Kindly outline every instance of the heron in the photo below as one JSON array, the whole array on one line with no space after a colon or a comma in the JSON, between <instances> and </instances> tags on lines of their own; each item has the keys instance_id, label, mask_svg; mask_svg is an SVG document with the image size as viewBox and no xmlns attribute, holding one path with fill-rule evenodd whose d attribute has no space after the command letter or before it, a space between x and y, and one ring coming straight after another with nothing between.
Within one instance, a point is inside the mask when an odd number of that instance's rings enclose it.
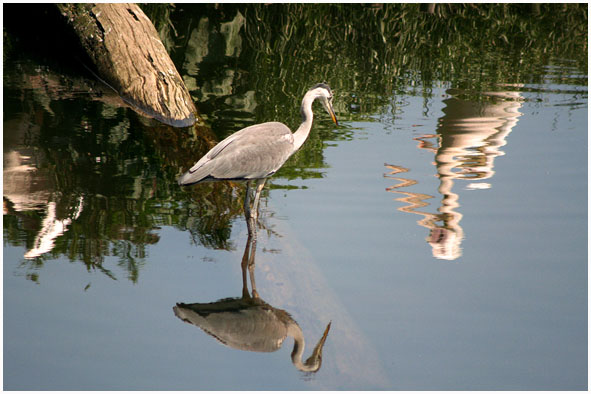
<instances>
[{"instance_id":1,"label":"heron","mask_svg":"<svg viewBox=\"0 0 591 394\"><path fill-rule=\"evenodd\" d=\"M333 93L327 83L318 83L305 93L302 101L301 108L302 123L293 134L287 126L279 122L269 122L253 125L242 129L229 136L217 144L198 161L186 172L178 178L178 185L187 186L207 181L228 180L237 180L246 181L246 193L244 201L244 211L250 236L256 237L255 225L258 217L258 205L261 192L267 179L283 166L287 159L301 147L308 137L312 127L313 119L312 105L315 100L319 99L335 124L339 125L332 104ZM252 210L250 206L251 182L256 182Z\"/></svg>"}]
</instances>

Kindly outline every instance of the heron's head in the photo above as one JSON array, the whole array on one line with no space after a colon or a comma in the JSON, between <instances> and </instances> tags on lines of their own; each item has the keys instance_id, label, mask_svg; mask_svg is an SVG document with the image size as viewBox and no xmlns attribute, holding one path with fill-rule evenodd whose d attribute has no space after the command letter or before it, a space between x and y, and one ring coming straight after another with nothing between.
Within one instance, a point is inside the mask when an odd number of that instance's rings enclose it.
<instances>
[{"instance_id":1,"label":"heron's head","mask_svg":"<svg viewBox=\"0 0 591 394\"><path fill-rule=\"evenodd\" d=\"M322 363L322 351L329 332L331 326L331 322L329 322L321 338L315 347L310 357L303 363L301 363L301 353L304 348L300 348L297 340L294 345L294 349L292 353L292 360L298 369L303 372L309 373L313 373L317 372L320 368Z\"/></svg>"},{"instance_id":2,"label":"heron's head","mask_svg":"<svg viewBox=\"0 0 591 394\"><path fill-rule=\"evenodd\" d=\"M320 99L324 108L329 114L334 123L338 126L338 122L334 111L332 103L333 95L331 90L329 86L325 83L319 83L312 88L310 92L314 92L314 97Z\"/></svg>"}]
</instances>

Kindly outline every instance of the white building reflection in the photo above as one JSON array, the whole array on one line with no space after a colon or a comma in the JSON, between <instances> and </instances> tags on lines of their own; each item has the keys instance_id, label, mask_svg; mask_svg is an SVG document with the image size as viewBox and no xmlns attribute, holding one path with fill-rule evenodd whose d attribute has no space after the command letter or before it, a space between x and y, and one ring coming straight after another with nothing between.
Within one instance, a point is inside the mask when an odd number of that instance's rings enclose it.
<instances>
[{"instance_id":1,"label":"white building reflection","mask_svg":"<svg viewBox=\"0 0 591 394\"><path fill-rule=\"evenodd\" d=\"M418 210L430 205L425 200L436 196L400 190L416 183L414 180L401 177L397 174L409 171L404 167L388 164L387 167L392 171L385 176L402 182L386 190L405 196L397 199L408 204L398 210L414 213L424 217L416 223L431 230L426 241L431 245L433 256L439 259L454 260L462 255L461 243L465 236L460 223L462 216L458 209L460 207L458 194L452 190L457 180L468 182L465 189L472 190L487 189L491 187L490 179L494 176L494 160L505 153L500 149L507 143L506 139L518 121L522 100L519 92L488 92L477 95L473 92L451 89L446 92L451 96L445 100L444 116L439 119L437 133L433 135L424 135L418 138L419 148L432 151L435 155L434 163L439 181L437 192L442 197L436 214Z\"/></svg>"},{"instance_id":2,"label":"white building reflection","mask_svg":"<svg viewBox=\"0 0 591 394\"><path fill-rule=\"evenodd\" d=\"M37 233L32 246L23 256L27 259L33 259L51 251L55 245L55 240L67 231L69 225L78 218L83 208L83 197L78 197L72 207L68 202L60 203L50 171L46 171L40 163L45 160L40 152L32 148L25 147L22 142L31 131L35 132L37 130L21 130L21 128L13 128L9 136L5 136L5 143L3 155L3 215L12 214L21 217L23 221L30 222L24 227L38 228L38 222L32 223L33 219L24 213L31 211L46 211L45 216Z\"/></svg>"},{"instance_id":3,"label":"white building reflection","mask_svg":"<svg viewBox=\"0 0 591 394\"><path fill-rule=\"evenodd\" d=\"M73 220L77 219L82 210L83 204L83 198L80 197L74 213L71 218L59 219L56 212L56 202L49 202L47 205L47 213L42 223L42 226L37 235L34 242L34 246L23 255L27 259L32 259L52 250L55 245L55 239L67 231L67 227L71 224Z\"/></svg>"}]
</instances>

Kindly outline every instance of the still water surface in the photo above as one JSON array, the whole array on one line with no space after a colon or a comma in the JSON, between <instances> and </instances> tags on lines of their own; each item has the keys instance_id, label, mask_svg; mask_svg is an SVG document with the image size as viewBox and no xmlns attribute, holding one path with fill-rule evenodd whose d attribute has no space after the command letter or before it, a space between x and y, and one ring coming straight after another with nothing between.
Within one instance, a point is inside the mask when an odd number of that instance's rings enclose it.
<instances>
[{"instance_id":1,"label":"still water surface","mask_svg":"<svg viewBox=\"0 0 591 394\"><path fill-rule=\"evenodd\" d=\"M458 88L451 81L437 80L426 86L417 81L377 100L351 89L339 92L332 81L340 127L334 128L327 117L318 110L310 142L269 182L262 200L254 276L262 303L243 298L242 258L248 245L246 225L240 210L242 188L214 190L215 201L233 201L220 213L199 204L200 192L210 196L210 186L193 186L198 191L176 189L175 177L191 163L172 169L165 150L152 148L144 125L133 111L86 97L58 97L53 101L26 99L43 91L39 85L24 83L12 73L5 77L4 156L4 389L14 390L145 389L222 390L305 390L346 389L433 390L462 389L565 390L587 389L587 76L561 58L539 69L535 83L495 83L495 89ZM285 119L291 127L297 126L299 98L289 91L290 115L259 118L256 109L274 98L258 96L255 86L234 86L239 93L212 92L200 109L219 139L242 126L256 122ZM215 332L214 323L176 305L215 303L202 307L214 309L225 302L234 312L220 317L238 328L238 318L258 316L270 325L272 315L291 316L287 338L238 338L246 329L233 334ZM295 337L304 336L304 362L331 322L318 372L300 372L292 358ZM196 62L179 66L188 81L213 71L207 65L214 60L215 42ZM192 34L218 31L200 19ZM32 59L10 59L6 67L28 67ZM82 172L69 178L51 172L68 167ZM207 227L209 217L228 224ZM71 124L67 114L73 107L77 124ZM363 101L381 104L361 108ZM224 62L233 63L227 50Z\"/></svg>"}]
</instances>

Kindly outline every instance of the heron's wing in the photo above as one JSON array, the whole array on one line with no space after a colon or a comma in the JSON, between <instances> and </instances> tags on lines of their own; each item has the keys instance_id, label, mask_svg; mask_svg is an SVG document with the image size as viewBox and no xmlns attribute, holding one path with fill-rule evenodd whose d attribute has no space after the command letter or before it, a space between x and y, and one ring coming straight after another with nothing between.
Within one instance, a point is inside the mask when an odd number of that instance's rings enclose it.
<instances>
[{"instance_id":1,"label":"heron's wing","mask_svg":"<svg viewBox=\"0 0 591 394\"><path fill-rule=\"evenodd\" d=\"M272 307L264 302L260 303L245 302L245 300L223 300L215 303L205 304L178 304L173 308L175 315L185 322L195 325L225 345L236 349L261 352L272 352L278 350L287 336L287 325L293 321L287 312Z\"/></svg>"},{"instance_id":2,"label":"heron's wing","mask_svg":"<svg viewBox=\"0 0 591 394\"><path fill-rule=\"evenodd\" d=\"M209 176L219 179L253 179L267 176L275 172L293 152L293 135L287 126L278 122L269 122L245 128L231 135L216 145L189 170L192 178L198 180Z\"/></svg>"},{"instance_id":3,"label":"heron's wing","mask_svg":"<svg viewBox=\"0 0 591 394\"><path fill-rule=\"evenodd\" d=\"M242 135L246 133L251 132L251 127L247 127L227 137L216 145L208 152L196 163L188 171L192 173L194 172L207 162L211 161L213 159L222 151L229 145Z\"/></svg>"}]
</instances>

